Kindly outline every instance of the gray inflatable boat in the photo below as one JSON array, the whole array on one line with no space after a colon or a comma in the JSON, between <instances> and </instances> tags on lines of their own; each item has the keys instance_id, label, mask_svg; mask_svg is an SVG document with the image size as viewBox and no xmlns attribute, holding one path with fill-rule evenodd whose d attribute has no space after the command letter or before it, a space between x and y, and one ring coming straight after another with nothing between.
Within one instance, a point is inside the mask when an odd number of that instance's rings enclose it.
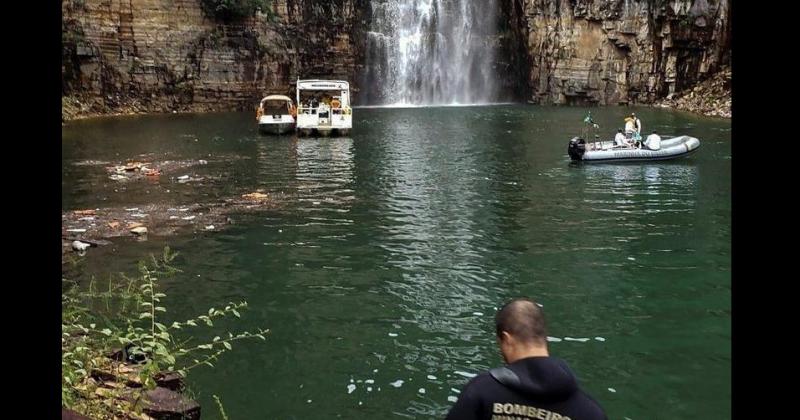
<instances>
[{"instance_id":1,"label":"gray inflatable boat","mask_svg":"<svg viewBox=\"0 0 800 420\"><path fill-rule=\"evenodd\" d=\"M614 141L588 142L577 136L569 141L568 154L573 161L596 162L614 162L666 160L688 155L698 149L701 142L696 138L688 136L678 136L661 140L661 146L659 150L650 150L643 147L642 149L622 146L614 146Z\"/></svg>"}]
</instances>

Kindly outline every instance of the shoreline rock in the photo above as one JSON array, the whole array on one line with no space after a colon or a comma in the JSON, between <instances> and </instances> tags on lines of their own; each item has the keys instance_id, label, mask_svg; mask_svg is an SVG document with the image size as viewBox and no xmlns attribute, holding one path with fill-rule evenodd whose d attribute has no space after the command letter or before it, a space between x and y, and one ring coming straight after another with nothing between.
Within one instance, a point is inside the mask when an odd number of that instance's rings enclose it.
<instances>
[{"instance_id":1,"label":"shoreline rock","mask_svg":"<svg viewBox=\"0 0 800 420\"><path fill-rule=\"evenodd\" d=\"M713 117L732 118L731 105L731 80L732 74L729 67L718 72L704 81L693 87L661 100L653 105L657 107L675 109Z\"/></svg>"}]
</instances>

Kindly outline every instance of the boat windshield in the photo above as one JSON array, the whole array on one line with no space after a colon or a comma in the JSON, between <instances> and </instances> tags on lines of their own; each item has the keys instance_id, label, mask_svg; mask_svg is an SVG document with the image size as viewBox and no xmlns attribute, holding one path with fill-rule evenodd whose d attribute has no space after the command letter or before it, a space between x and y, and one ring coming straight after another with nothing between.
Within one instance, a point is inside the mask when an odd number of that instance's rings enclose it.
<instances>
[{"instance_id":1,"label":"boat windshield","mask_svg":"<svg viewBox=\"0 0 800 420\"><path fill-rule=\"evenodd\" d=\"M288 102L276 100L272 100L263 102L263 113L266 115L272 115L287 114L290 110Z\"/></svg>"}]
</instances>

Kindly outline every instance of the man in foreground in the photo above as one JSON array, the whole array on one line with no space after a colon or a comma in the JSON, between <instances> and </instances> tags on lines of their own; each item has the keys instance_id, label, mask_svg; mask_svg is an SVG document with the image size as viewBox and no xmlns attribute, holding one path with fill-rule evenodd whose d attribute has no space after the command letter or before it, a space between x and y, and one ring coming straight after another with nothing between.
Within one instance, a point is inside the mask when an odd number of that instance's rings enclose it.
<instances>
[{"instance_id":1,"label":"man in foreground","mask_svg":"<svg viewBox=\"0 0 800 420\"><path fill-rule=\"evenodd\" d=\"M495 316L496 332L499 348L507 366L492 369L475 377L465 386L458 400L448 413L447 420L468 420L472 419L501 420L543 419L548 420L608 420L599 404L580 389L574 375L564 361L549 356L545 322L540 306L528 299L514 299L505 305Z\"/></svg>"}]
</instances>

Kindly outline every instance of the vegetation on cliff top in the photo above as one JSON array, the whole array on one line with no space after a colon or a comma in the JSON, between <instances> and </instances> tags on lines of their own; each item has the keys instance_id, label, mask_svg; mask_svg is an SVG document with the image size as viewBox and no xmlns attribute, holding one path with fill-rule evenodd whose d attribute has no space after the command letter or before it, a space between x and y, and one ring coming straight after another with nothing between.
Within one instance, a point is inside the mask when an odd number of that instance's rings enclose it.
<instances>
[{"instance_id":1,"label":"vegetation on cliff top","mask_svg":"<svg viewBox=\"0 0 800 420\"><path fill-rule=\"evenodd\" d=\"M253 16L259 10L263 13L270 15L272 14L271 0L201 0L202 7L208 15L225 22L237 20Z\"/></svg>"}]
</instances>

